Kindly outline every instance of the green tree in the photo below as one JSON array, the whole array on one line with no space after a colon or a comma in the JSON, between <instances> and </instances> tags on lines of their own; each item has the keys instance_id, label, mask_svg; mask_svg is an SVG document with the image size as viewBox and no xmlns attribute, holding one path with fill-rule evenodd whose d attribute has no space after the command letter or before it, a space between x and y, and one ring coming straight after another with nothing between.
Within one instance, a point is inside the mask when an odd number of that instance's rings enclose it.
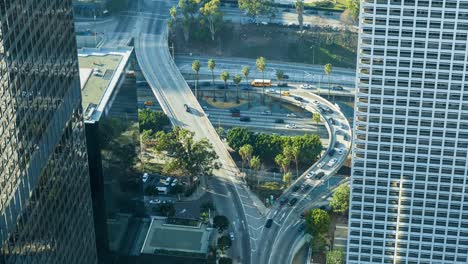
<instances>
[{"instance_id":1,"label":"green tree","mask_svg":"<svg viewBox=\"0 0 468 264\"><path fill-rule=\"evenodd\" d=\"M253 156L250 160L250 167L252 171L256 178L258 176L257 174L261 167L261 161L259 157L257 156Z\"/></svg>"},{"instance_id":2,"label":"green tree","mask_svg":"<svg viewBox=\"0 0 468 264\"><path fill-rule=\"evenodd\" d=\"M239 95L239 85L242 80L242 77L238 74L233 77L233 81L236 86L236 103L240 104Z\"/></svg>"},{"instance_id":3,"label":"green tree","mask_svg":"<svg viewBox=\"0 0 468 264\"><path fill-rule=\"evenodd\" d=\"M327 212L321 209L314 209L305 214L305 218L307 230L310 233L314 236L318 236L319 235L324 234L329 231L328 230L331 222L330 217Z\"/></svg>"},{"instance_id":4,"label":"green tree","mask_svg":"<svg viewBox=\"0 0 468 264\"><path fill-rule=\"evenodd\" d=\"M245 128L237 127L229 130L227 134L227 141L230 147L234 149L234 150L238 152L241 147L247 144L253 145L255 141L255 136L252 132Z\"/></svg>"},{"instance_id":5,"label":"green tree","mask_svg":"<svg viewBox=\"0 0 468 264\"><path fill-rule=\"evenodd\" d=\"M244 77L247 83L247 85L249 85L248 76L249 78L250 71L250 67L248 66L243 66L242 70L241 70ZM248 107L250 107L250 89L248 89L247 92L248 96L247 101L248 99Z\"/></svg>"},{"instance_id":6,"label":"green tree","mask_svg":"<svg viewBox=\"0 0 468 264\"><path fill-rule=\"evenodd\" d=\"M219 257L218 264L232 264L233 262L231 258L227 257L221 257L220 259Z\"/></svg>"},{"instance_id":7,"label":"green tree","mask_svg":"<svg viewBox=\"0 0 468 264\"><path fill-rule=\"evenodd\" d=\"M168 172L173 172L178 171L188 176L190 185L192 187L194 177L211 174L213 169L219 169L222 165L216 161L218 157L211 144L207 139L202 139L198 141L195 141L193 132L176 126L171 132L167 133L161 132L161 131L156 134L156 143L155 148L159 151L165 151L172 154L173 158L167 163L165 165L164 169Z\"/></svg>"},{"instance_id":8,"label":"green tree","mask_svg":"<svg viewBox=\"0 0 468 264\"><path fill-rule=\"evenodd\" d=\"M324 66L324 71L328 78L328 97L330 97L330 88L331 90L330 83L330 77L332 70L332 65L329 63Z\"/></svg>"},{"instance_id":9,"label":"green tree","mask_svg":"<svg viewBox=\"0 0 468 264\"><path fill-rule=\"evenodd\" d=\"M197 13L200 0L179 0L178 5L182 13L183 20L182 23L184 31L184 37L185 41L188 41L190 37L189 32L190 34L190 29L193 23L195 18L195 14Z\"/></svg>"},{"instance_id":10,"label":"green tree","mask_svg":"<svg viewBox=\"0 0 468 264\"><path fill-rule=\"evenodd\" d=\"M295 146L299 146L301 154L299 160L304 163L309 164L310 164L311 161L315 161L319 155L320 155L323 148L320 138L318 135L306 134L302 136L295 136L291 138L290 139L292 143L289 143Z\"/></svg>"},{"instance_id":11,"label":"green tree","mask_svg":"<svg viewBox=\"0 0 468 264\"><path fill-rule=\"evenodd\" d=\"M332 250L326 253L326 264L344 264L344 255L342 251L338 250Z\"/></svg>"},{"instance_id":12,"label":"green tree","mask_svg":"<svg viewBox=\"0 0 468 264\"><path fill-rule=\"evenodd\" d=\"M170 121L166 114L163 113L165 112L159 111L155 111L148 109L143 109L138 112L139 126L140 132L144 131L145 130L151 130L154 132L161 131L165 127L170 125Z\"/></svg>"},{"instance_id":13,"label":"green tree","mask_svg":"<svg viewBox=\"0 0 468 264\"><path fill-rule=\"evenodd\" d=\"M318 125L321 121L321 116L318 112L314 112L312 117L312 121L318 126Z\"/></svg>"},{"instance_id":14,"label":"green tree","mask_svg":"<svg viewBox=\"0 0 468 264\"><path fill-rule=\"evenodd\" d=\"M195 90L195 95L197 99L198 97L198 87L199 77L200 65L200 61L198 60L194 60L192 63L192 68L196 75Z\"/></svg>"},{"instance_id":15,"label":"green tree","mask_svg":"<svg viewBox=\"0 0 468 264\"><path fill-rule=\"evenodd\" d=\"M340 213L344 214L348 212L349 204L350 193L350 189L348 184L341 184L334 192L330 204L333 209L334 213Z\"/></svg>"},{"instance_id":16,"label":"green tree","mask_svg":"<svg viewBox=\"0 0 468 264\"><path fill-rule=\"evenodd\" d=\"M208 68L210 69L212 77L213 93L213 101L216 101L216 90L214 78L214 71L216 64L214 60L213 59L209 59L208 62Z\"/></svg>"},{"instance_id":17,"label":"green tree","mask_svg":"<svg viewBox=\"0 0 468 264\"><path fill-rule=\"evenodd\" d=\"M214 212L215 208L214 204L212 203L214 202L209 201L207 202L205 202L200 205L200 211L202 212L206 212L210 211Z\"/></svg>"},{"instance_id":18,"label":"green tree","mask_svg":"<svg viewBox=\"0 0 468 264\"><path fill-rule=\"evenodd\" d=\"M346 8L351 12L352 18L355 20L353 21L357 21L358 17L359 17L360 5L360 1L358 0L346 0Z\"/></svg>"},{"instance_id":19,"label":"green tree","mask_svg":"<svg viewBox=\"0 0 468 264\"><path fill-rule=\"evenodd\" d=\"M218 238L217 243L218 249L220 249L223 253L232 246L232 242L229 236L225 235Z\"/></svg>"},{"instance_id":20,"label":"green tree","mask_svg":"<svg viewBox=\"0 0 468 264\"><path fill-rule=\"evenodd\" d=\"M304 8L304 4L302 0L296 0L295 4L296 10L298 16L298 20L300 28L300 31L304 30L303 29L303 18Z\"/></svg>"},{"instance_id":21,"label":"green tree","mask_svg":"<svg viewBox=\"0 0 468 264\"><path fill-rule=\"evenodd\" d=\"M282 153L283 147L283 138L278 135L272 135L264 133L259 134L255 135L255 140L253 144L254 150L254 154L262 157L262 160L269 162L274 162L276 155Z\"/></svg>"},{"instance_id":22,"label":"green tree","mask_svg":"<svg viewBox=\"0 0 468 264\"><path fill-rule=\"evenodd\" d=\"M271 15L271 10L269 4L270 3L271 5L271 1L265 0L238 0L239 9L240 9L246 12L245 13L256 21L259 15Z\"/></svg>"},{"instance_id":23,"label":"green tree","mask_svg":"<svg viewBox=\"0 0 468 264\"><path fill-rule=\"evenodd\" d=\"M165 204L161 204L158 206L158 210L163 216L170 217L171 217L175 215L175 207L173 203L163 203Z\"/></svg>"},{"instance_id":24,"label":"green tree","mask_svg":"<svg viewBox=\"0 0 468 264\"><path fill-rule=\"evenodd\" d=\"M168 24L171 29L177 22L177 8L176 6L172 6L169 10L170 17L169 24Z\"/></svg>"},{"instance_id":25,"label":"green tree","mask_svg":"<svg viewBox=\"0 0 468 264\"><path fill-rule=\"evenodd\" d=\"M224 102L228 101L227 100L227 81L229 80L230 76L230 75L227 71L223 71L220 76L221 79L224 83Z\"/></svg>"},{"instance_id":26,"label":"green tree","mask_svg":"<svg viewBox=\"0 0 468 264\"><path fill-rule=\"evenodd\" d=\"M221 232L228 229L229 225L229 220L226 216L222 215L218 215L214 217L213 222L213 227L217 228L217 229Z\"/></svg>"},{"instance_id":27,"label":"green tree","mask_svg":"<svg viewBox=\"0 0 468 264\"><path fill-rule=\"evenodd\" d=\"M248 144L244 145L239 149L239 155L241 156L242 162L242 170L243 172L244 164L246 161L248 165L249 163L247 162L249 162L251 158L253 153L253 149L252 145Z\"/></svg>"},{"instance_id":28,"label":"green tree","mask_svg":"<svg viewBox=\"0 0 468 264\"><path fill-rule=\"evenodd\" d=\"M296 170L296 177L299 177L298 165L299 163L299 158L301 154L301 150L300 146L296 145L291 147L291 154L295 164Z\"/></svg>"},{"instance_id":29,"label":"green tree","mask_svg":"<svg viewBox=\"0 0 468 264\"><path fill-rule=\"evenodd\" d=\"M211 0L207 2L200 8L200 13L204 16L208 23L208 27L211 34L211 38L213 42L215 39L215 34L219 29L222 23L223 19L223 14L219 9L220 1L218 0Z\"/></svg>"},{"instance_id":30,"label":"green tree","mask_svg":"<svg viewBox=\"0 0 468 264\"><path fill-rule=\"evenodd\" d=\"M184 186L180 184L176 184L176 185L171 187L170 190L170 194L179 194L184 192L185 190Z\"/></svg>"},{"instance_id":31,"label":"green tree","mask_svg":"<svg viewBox=\"0 0 468 264\"><path fill-rule=\"evenodd\" d=\"M262 102L265 103L265 94L264 90L265 86L264 87L265 82L265 78L264 77L265 73L264 72L266 68L266 61L264 57L260 57L256 59L256 66L257 70L261 72L262 74Z\"/></svg>"},{"instance_id":32,"label":"green tree","mask_svg":"<svg viewBox=\"0 0 468 264\"><path fill-rule=\"evenodd\" d=\"M285 184L289 186L292 180L292 176L291 172L287 172L283 175L283 179L282 179Z\"/></svg>"},{"instance_id":33,"label":"green tree","mask_svg":"<svg viewBox=\"0 0 468 264\"><path fill-rule=\"evenodd\" d=\"M279 166L280 166L283 173L287 173L289 171L289 167L291 160L290 158L282 154L278 154L275 158L275 163Z\"/></svg>"}]
</instances>

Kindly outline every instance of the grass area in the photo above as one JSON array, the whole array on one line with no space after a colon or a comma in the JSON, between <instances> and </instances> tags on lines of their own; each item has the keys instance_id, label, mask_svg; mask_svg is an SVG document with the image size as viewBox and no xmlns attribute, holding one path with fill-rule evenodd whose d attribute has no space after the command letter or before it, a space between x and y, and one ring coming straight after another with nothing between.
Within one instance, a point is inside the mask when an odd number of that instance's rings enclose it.
<instances>
[{"instance_id":1,"label":"grass area","mask_svg":"<svg viewBox=\"0 0 468 264\"><path fill-rule=\"evenodd\" d=\"M346 9L346 0L322 0L324 1L319 1L308 3L304 3L305 6L310 8L323 10L338 11L342 11Z\"/></svg>"},{"instance_id":2,"label":"grass area","mask_svg":"<svg viewBox=\"0 0 468 264\"><path fill-rule=\"evenodd\" d=\"M84 110L91 103L98 104L106 90L109 84L112 77L113 73L119 64L123 56L117 55L107 55L103 56L79 56L79 67L81 68L98 69L100 73L105 76L96 76L92 73L82 91L82 104Z\"/></svg>"},{"instance_id":3,"label":"grass area","mask_svg":"<svg viewBox=\"0 0 468 264\"><path fill-rule=\"evenodd\" d=\"M241 106L247 103L247 100L240 100L240 103L238 104L234 101L223 102L223 98L217 98L216 102L211 99L213 98L207 98L204 98L204 100L209 106L222 109L226 109L230 108L237 107Z\"/></svg>"},{"instance_id":4,"label":"grass area","mask_svg":"<svg viewBox=\"0 0 468 264\"><path fill-rule=\"evenodd\" d=\"M266 183L262 183L259 185L255 185L252 189L257 195L261 201L265 203L267 197L269 199L272 194L275 199L282 195L283 189L283 185L279 183L275 182L264 182Z\"/></svg>"},{"instance_id":5,"label":"grass area","mask_svg":"<svg viewBox=\"0 0 468 264\"><path fill-rule=\"evenodd\" d=\"M226 22L224 27L218 34L218 40L212 41L208 39L199 37L201 28L193 31L191 39L187 42L183 39L182 29L178 27L175 40L176 52L184 54L192 53L196 55L217 56L255 58L262 56L269 60L275 60L287 62L293 62L324 65L330 63L335 67L341 67L354 69L356 65L357 33L349 31L337 30L326 27L313 27L307 31L302 35L295 29L273 25L260 25L250 24L241 26L235 23Z\"/></svg>"}]
</instances>

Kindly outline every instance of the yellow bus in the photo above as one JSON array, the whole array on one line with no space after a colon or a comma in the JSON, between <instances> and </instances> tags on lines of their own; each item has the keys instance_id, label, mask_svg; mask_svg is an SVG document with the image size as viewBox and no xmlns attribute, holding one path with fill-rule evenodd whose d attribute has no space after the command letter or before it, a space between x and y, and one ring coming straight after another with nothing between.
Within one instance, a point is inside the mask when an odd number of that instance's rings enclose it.
<instances>
[{"instance_id":1,"label":"yellow bus","mask_svg":"<svg viewBox=\"0 0 468 264\"><path fill-rule=\"evenodd\" d=\"M271 80L267 79L264 80L260 79L255 79L251 82L251 86L258 87L270 87L271 85Z\"/></svg>"}]
</instances>

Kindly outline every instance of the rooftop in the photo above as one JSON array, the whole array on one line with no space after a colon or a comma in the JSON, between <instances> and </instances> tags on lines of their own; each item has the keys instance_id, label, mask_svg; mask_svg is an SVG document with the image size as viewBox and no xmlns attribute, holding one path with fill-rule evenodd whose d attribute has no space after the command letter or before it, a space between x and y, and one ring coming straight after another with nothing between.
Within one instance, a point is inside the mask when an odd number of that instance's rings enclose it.
<instances>
[{"instance_id":1,"label":"rooftop","mask_svg":"<svg viewBox=\"0 0 468 264\"><path fill-rule=\"evenodd\" d=\"M85 119L94 119L98 120L107 103L108 103L127 64L133 48L127 47L121 47L117 48L85 48L78 51L80 74L80 78L82 93L82 106L85 112ZM89 109L87 108L90 106L94 106Z\"/></svg>"}]
</instances>

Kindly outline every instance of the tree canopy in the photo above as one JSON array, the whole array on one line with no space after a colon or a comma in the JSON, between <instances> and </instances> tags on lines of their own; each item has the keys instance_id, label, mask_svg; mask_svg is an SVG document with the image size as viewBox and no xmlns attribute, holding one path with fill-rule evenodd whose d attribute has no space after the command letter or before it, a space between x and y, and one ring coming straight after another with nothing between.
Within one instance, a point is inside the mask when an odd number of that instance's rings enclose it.
<instances>
[{"instance_id":1,"label":"tree canopy","mask_svg":"<svg viewBox=\"0 0 468 264\"><path fill-rule=\"evenodd\" d=\"M155 111L148 109L143 109L138 112L139 126L140 132L144 131L145 130L151 130L154 132L161 131L165 127L170 125L170 121L166 114L163 113L165 112L159 111Z\"/></svg>"},{"instance_id":2,"label":"tree canopy","mask_svg":"<svg viewBox=\"0 0 468 264\"><path fill-rule=\"evenodd\" d=\"M350 189L348 184L341 184L334 192L330 204L333 209L334 212L339 213L346 213L348 212L349 204L350 193Z\"/></svg>"},{"instance_id":3,"label":"tree canopy","mask_svg":"<svg viewBox=\"0 0 468 264\"><path fill-rule=\"evenodd\" d=\"M314 209L310 211L305 215L305 216L307 231L313 235L314 236L318 236L327 232L329 228L331 222L330 217L327 212L321 209Z\"/></svg>"},{"instance_id":4,"label":"tree canopy","mask_svg":"<svg viewBox=\"0 0 468 264\"><path fill-rule=\"evenodd\" d=\"M226 216L222 215L218 215L214 217L213 222L213 226L219 230L221 232L225 230L229 227L229 220Z\"/></svg>"},{"instance_id":5,"label":"tree canopy","mask_svg":"<svg viewBox=\"0 0 468 264\"><path fill-rule=\"evenodd\" d=\"M332 250L326 253L326 264L343 264L344 262L344 255L342 251L338 250Z\"/></svg>"},{"instance_id":6,"label":"tree canopy","mask_svg":"<svg viewBox=\"0 0 468 264\"><path fill-rule=\"evenodd\" d=\"M223 19L223 13L219 11L220 1L218 0L211 0L207 2L200 8L200 12L202 16L206 19L208 26L208 28L211 34L211 38L214 42L215 38L215 34L221 27Z\"/></svg>"},{"instance_id":7,"label":"tree canopy","mask_svg":"<svg viewBox=\"0 0 468 264\"><path fill-rule=\"evenodd\" d=\"M218 157L211 144L207 139L202 139L199 141L195 141L193 132L179 127L175 127L171 132L165 133L161 131L156 134L155 139L156 143L154 148L158 151L165 151L173 157L165 166L165 170L169 172L179 171L188 176L191 184L194 177L197 176L211 174L213 169L219 169L222 165L216 161Z\"/></svg>"},{"instance_id":8,"label":"tree canopy","mask_svg":"<svg viewBox=\"0 0 468 264\"><path fill-rule=\"evenodd\" d=\"M218 248L223 252L231 247L232 243L232 242L229 236L225 235L220 237L219 236L217 243Z\"/></svg>"}]
</instances>

